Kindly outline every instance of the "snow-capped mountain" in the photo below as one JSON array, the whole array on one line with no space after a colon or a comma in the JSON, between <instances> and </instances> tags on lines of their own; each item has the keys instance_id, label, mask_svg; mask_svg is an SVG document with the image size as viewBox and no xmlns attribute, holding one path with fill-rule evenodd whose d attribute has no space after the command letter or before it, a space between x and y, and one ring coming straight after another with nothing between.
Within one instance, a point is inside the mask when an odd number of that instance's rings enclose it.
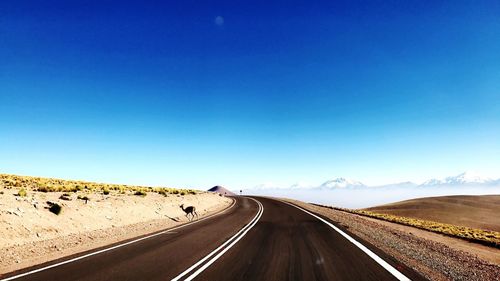
<instances>
[{"instance_id":1,"label":"snow-capped mountain","mask_svg":"<svg viewBox=\"0 0 500 281\"><path fill-rule=\"evenodd\" d=\"M260 184L250 189L257 190L285 189L294 190L304 190L335 189L354 188L361 187L365 187L365 185L358 181L341 177L329 180L320 185L315 185L303 182L299 182L287 187L280 186L272 183L266 183Z\"/></svg>"},{"instance_id":2,"label":"snow-capped mountain","mask_svg":"<svg viewBox=\"0 0 500 281\"><path fill-rule=\"evenodd\" d=\"M408 188L408 189L416 187L462 187L460 186L469 187L481 186L488 187L500 187L500 179L493 180L492 178L485 177L473 172L464 172L455 176L451 176L440 179L430 179L419 185L409 181L405 182L384 185L374 186L369 188ZM365 188L370 187L358 181L341 177L340 177L327 181L319 185L313 185L302 182L296 183L290 186L282 185L278 185L271 183L266 183L258 185L249 189L258 190L294 190L298 191L303 190L328 190Z\"/></svg>"},{"instance_id":3,"label":"snow-capped mountain","mask_svg":"<svg viewBox=\"0 0 500 281\"><path fill-rule=\"evenodd\" d=\"M324 189L330 189L347 188L351 188L364 187L366 186L362 183L358 181L341 177L340 177L330 180L329 180L320 185L319 188Z\"/></svg>"},{"instance_id":4,"label":"snow-capped mountain","mask_svg":"<svg viewBox=\"0 0 500 281\"><path fill-rule=\"evenodd\" d=\"M482 176L474 172L467 171L455 176L450 176L443 179L431 179L424 182L419 186L459 186L466 185L464 186L475 185L486 185L493 184L496 182L490 178Z\"/></svg>"}]
</instances>

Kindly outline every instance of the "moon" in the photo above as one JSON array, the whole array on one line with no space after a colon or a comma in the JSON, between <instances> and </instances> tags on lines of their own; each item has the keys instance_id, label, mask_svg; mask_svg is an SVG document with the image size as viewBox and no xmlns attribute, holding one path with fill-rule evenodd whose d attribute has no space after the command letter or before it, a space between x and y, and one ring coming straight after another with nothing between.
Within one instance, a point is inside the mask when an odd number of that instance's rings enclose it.
<instances>
[{"instance_id":1,"label":"moon","mask_svg":"<svg viewBox=\"0 0 500 281\"><path fill-rule=\"evenodd\" d=\"M221 16L217 16L215 19L215 24L219 26L222 26L224 23L224 18Z\"/></svg>"}]
</instances>

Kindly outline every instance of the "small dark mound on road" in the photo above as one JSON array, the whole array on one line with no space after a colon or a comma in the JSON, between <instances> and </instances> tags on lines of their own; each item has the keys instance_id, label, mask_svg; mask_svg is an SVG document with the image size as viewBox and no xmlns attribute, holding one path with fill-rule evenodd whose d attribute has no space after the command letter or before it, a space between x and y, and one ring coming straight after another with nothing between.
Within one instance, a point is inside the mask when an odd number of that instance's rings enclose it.
<instances>
[{"instance_id":1,"label":"small dark mound on road","mask_svg":"<svg viewBox=\"0 0 500 281\"><path fill-rule=\"evenodd\" d=\"M221 186L215 186L211 188L207 191L214 192L219 193L219 194L227 196L235 196L236 194L232 192Z\"/></svg>"}]
</instances>

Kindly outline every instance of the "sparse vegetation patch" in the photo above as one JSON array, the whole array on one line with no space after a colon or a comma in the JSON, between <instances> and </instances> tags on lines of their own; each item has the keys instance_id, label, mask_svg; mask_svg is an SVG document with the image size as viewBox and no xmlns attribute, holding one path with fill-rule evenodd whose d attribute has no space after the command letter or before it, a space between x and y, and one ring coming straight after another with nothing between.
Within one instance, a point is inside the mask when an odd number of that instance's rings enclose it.
<instances>
[{"instance_id":1,"label":"sparse vegetation patch","mask_svg":"<svg viewBox=\"0 0 500 281\"><path fill-rule=\"evenodd\" d=\"M180 190L180 189L165 187L158 187L136 186L130 185L108 184L91 182L68 180L63 180L59 179L12 175L6 174L0 174L0 185L7 189L12 189L12 188L36 191L41 192L66 192L64 193L83 191L97 192L106 195L111 194L111 191L116 191L121 194L130 193L143 196L150 192L150 193L154 192L166 196L169 194L197 194L197 190L188 189Z\"/></svg>"},{"instance_id":2,"label":"sparse vegetation patch","mask_svg":"<svg viewBox=\"0 0 500 281\"><path fill-rule=\"evenodd\" d=\"M386 214L382 214L364 210L358 210L318 205L320 206L350 213L364 216L400 224L414 227L450 236L455 237L482 244L495 247L500 249L500 232L491 231L449 224L425 220L392 215Z\"/></svg>"}]
</instances>

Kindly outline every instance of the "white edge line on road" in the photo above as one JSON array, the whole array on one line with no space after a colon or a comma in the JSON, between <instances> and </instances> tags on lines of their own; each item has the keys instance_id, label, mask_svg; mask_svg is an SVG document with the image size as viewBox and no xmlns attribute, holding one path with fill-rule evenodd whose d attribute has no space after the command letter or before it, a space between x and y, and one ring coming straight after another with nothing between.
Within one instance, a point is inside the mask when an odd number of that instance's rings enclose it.
<instances>
[{"instance_id":1,"label":"white edge line on road","mask_svg":"<svg viewBox=\"0 0 500 281\"><path fill-rule=\"evenodd\" d=\"M409 281L410 279L396 269L366 247L362 244L347 234L331 223L320 217L294 204L284 201L280 201L292 206L318 219L326 224L332 228L344 237L349 241L355 245L380 265L395 277L399 280L404 281Z\"/></svg>"},{"instance_id":2,"label":"white edge line on road","mask_svg":"<svg viewBox=\"0 0 500 281\"><path fill-rule=\"evenodd\" d=\"M29 275L69 263L73 262L95 255L109 251L115 249L138 242L147 239L170 232L170 231L179 229L202 221L210 218L224 213L234 207L236 200L232 198L233 202L232 202L231 206L219 212L203 218L198 220L194 221L166 230L150 235L117 245L94 252L81 256L77 257L44 267L27 272L6 278L0 280L1 281L7 281L12 280Z\"/></svg>"},{"instance_id":3,"label":"white edge line on road","mask_svg":"<svg viewBox=\"0 0 500 281\"><path fill-rule=\"evenodd\" d=\"M237 233L220 246L206 256L173 279L171 281L177 281L204 262L224 247L229 243L232 243L228 246L213 258L185 279L183 280L191 280L201 273L203 271L214 262L242 238L258 221L262 215L264 208L262 204L258 201L252 198L245 197L254 200L258 204L259 210L254 218L244 227Z\"/></svg>"}]
</instances>

